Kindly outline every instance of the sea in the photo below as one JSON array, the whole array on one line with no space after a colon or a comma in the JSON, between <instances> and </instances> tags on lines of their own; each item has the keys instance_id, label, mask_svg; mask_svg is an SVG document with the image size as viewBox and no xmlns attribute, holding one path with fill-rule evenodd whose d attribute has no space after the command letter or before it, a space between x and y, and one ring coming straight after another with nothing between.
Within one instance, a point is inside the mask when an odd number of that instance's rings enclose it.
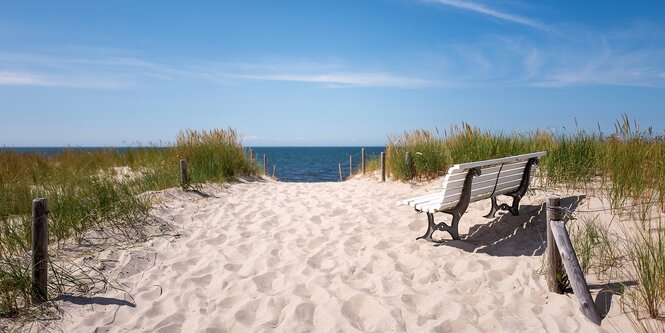
<instances>
[{"instance_id":1,"label":"sea","mask_svg":"<svg viewBox=\"0 0 665 333\"><path fill-rule=\"evenodd\" d=\"M264 153L266 155L268 175L272 175L274 170L276 179L286 182L326 182L339 180L339 164L341 164L344 179L349 176L349 156L352 156L354 173L360 168L361 149L365 148L366 159L378 158L385 147L346 147L251 147L255 158L262 166ZM108 147L5 147L1 149L30 153L38 153L48 155L57 154L67 149L87 152L91 151L112 149ZM119 151L126 151L133 148L129 147L113 147ZM250 146L247 150L249 153Z\"/></svg>"}]
</instances>

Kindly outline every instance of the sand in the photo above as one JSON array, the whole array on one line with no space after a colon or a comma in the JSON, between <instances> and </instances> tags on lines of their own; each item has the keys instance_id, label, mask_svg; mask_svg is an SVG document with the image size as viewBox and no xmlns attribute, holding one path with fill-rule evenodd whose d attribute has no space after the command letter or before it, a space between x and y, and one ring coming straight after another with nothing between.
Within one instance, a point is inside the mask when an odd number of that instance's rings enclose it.
<instances>
[{"instance_id":1,"label":"sand","mask_svg":"<svg viewBox=\"0 0 665 333\"><path fill-rule=\"evenodd\" d=\"M200 191L210 196L173 189L157 193L154 214L173 223L177 235L157 237L128 248L108 248L95 257L104 264L104 273L112 280L125 286L125 291L111 290L90 298L66 297L58 301L64 313L56 328L66 332L110 331L185 332L517 332L595 332L631 326L607 317L601 329L585 318L578 309L573 296L548 293L542 273L544 220L542 204L549 193L537 191L523 200L520 216L498 215L494 220L481 217L489 210L489 200L472 203L460 226L461 241L448 241L441 245L415 239L426 230L426 217L405 206L396 206L398 200L436 190L439 181L423 184L383 183L367 178L337 183L283 183L272 181L239 182L226 186L206 186ZM569 194L567 201L578 199Z\"/></svg>"}]
</instances>

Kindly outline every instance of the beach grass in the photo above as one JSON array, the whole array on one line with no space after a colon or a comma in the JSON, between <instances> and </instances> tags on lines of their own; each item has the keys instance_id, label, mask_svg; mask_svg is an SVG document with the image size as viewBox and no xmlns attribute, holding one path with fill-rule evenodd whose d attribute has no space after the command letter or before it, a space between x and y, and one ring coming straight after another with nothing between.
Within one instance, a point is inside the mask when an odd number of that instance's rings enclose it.
<instances>
[{"instance_id":1,"label":"beach grass","mask_svg":"<svg viewBox=\"0 0 665 333\"><path fill-rule=\"evenodd\" d=\"M14 316L31 303L30 265L31 227L31 203L34 198L49 198L49 242L56 251L61 243L71 239L82 243L90 229L104 230L130 238L143 237L142 231L148 221L151 204L149 197L140 193L179 186L179 158L187 158L190 162L190 175L192 184L207 182L223 182L242 175L254 176L258 174L258 166L246 156L238 135L233 129L223 130L201 131L184 130L177 137L175 145L163 145L130 149L125 151L110 149L94 151L84 151L73 148L51 156L32 153L19 153L6 149L0 151L0 316ZM54 263L50 267L52 277L61 277L49 279L49 290L61 290L65 280L70 284L76 284L76 277Z\"/></svg>"},{"instance_id":2,"label":"beach grass","mask_svg":"<svg viewBox=\"0 0 665 333\"><path fill-rule=\"evenodd\" d=\"M622 246L617 246L617 239L610 236L605 228L592 219L579 222L573 229L576 252L580 254L583 267L587 273L591 268L608 279L627 261L630 265L628 276L639 282L627 295L634 308L632 314L646 313L650 318L662 318L665 301L665 231L661 225L651 227L653 209L664 207L665 183L665 139L650 128L642 130L637 122L625 115L616 121L613 132L606 134L599 128L594 132L578 130L572 133L548 131L535 131L524 133L509 133L484 131L468 124L453 126L443 133L417 130L391 136L386 148L387 154L387 172L392 179L400 180L417 179L433 179L443 176L453 164L497 158L539 151L547 151L547 155L541 159L537 174L544 187L572 188L581 189L606 199L615 214L631 216L632 221L636 221L637 231L626 232L617 238L627 240ZM406 152L410 152L413 157L413 170L407 170ZM639 317L632 317L640 328Z\"/></svg>"}]
</instances>

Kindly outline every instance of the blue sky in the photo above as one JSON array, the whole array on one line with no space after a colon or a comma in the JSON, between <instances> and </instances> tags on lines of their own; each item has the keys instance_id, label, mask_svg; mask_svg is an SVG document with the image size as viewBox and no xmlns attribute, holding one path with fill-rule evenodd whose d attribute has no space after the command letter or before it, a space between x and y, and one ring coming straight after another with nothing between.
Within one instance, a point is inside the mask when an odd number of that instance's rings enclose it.
<instances>
[{"instance_id":1,"label":"blue sky","mask_svg":"<svg viewBox=\"0 0 665 333\"><path fill-rule=\"evenodd\" d=\"M444 129L464 121L485 129L506 132L538 129L571 130L576 122L581 128L610 130L623 113L662 134L665 129L665 1L507 1L425 0L304 1L214 1L202 2L156 1L0 1L0 146L115 146L173 140L179 129L235 128L244 136L245 145L384 145L389 135L415 129Z\"/></svg>"}]
</instances>

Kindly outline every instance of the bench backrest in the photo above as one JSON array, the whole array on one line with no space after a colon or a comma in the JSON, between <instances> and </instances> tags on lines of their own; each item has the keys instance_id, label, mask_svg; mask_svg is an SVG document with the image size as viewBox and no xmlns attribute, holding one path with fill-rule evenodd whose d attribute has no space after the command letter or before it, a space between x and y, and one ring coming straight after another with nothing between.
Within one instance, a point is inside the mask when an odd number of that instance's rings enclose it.
<instances>
[{"instance_id":1,"label":"bench backrest","mask_svg":"<svg viewBox=\"0 0 665 333\"><path fill-rule=\"evenodd\" d=\"M519 188L526 165L531 158L538 158L546 155L546 152L532 153L497 159L457 164L450 167L443 181L443 195L440 210L451 208L457 205L464 186L464 181L469 169L478 167L477 168L481 169L481 175L473 178L473 182L471 188L471 202L482 200L497 195L511 193L515 191ZM536 165L533 165L531 175L533 177L533 169Z\"/></svg>"}]
</instances>

